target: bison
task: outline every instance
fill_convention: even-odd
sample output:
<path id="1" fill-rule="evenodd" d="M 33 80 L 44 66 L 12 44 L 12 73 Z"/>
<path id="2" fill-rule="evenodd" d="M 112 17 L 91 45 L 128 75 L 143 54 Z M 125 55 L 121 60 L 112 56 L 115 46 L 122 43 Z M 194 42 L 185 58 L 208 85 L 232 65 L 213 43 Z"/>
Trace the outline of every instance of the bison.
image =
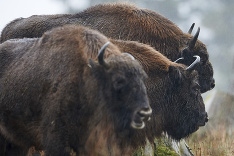
<path id="1" fill-rule="evenodd" d="M 205 110 L 205 106 L 200 92 L 199 75 L 195 69 L 200 60 L 200 56 L 195 56 L 196 60 L 188 67 L 182 64 L 176 63 L 171 61 L 153 48 L 148 45 L 140 43 L 133 41 L 127 41 L 110 39 L 110 41 L 119 47 L 120 51 L 126 51 L 132 55 L 136 59 L 140 62 L 146 72 L 148 76 L 146 83 L 147 91 L 151 107 L 153 111 L 152 114 L 151 119 L 144 130 L 143 130 L 147 137 L 150 142 L 153 143 L 155 137 L 161 137 L 162 132 L 166 132 L 170 137 L 176 140 L 179 140 L 190 135 L 192 133 L 196 131 L 200 126 L 204 126 L 208 120 L 208 116 Z M 143 133 L 141 130 L 139 133 Z"/>
<path id="2" fill-rule="evenodd" d="M 200 56 L 201 60 L 195 68 L 198 72 L 199 76 L 199 81 L 201 88 L 201 94 L 215 87 L 215 81 L 213 77 L 213 69 L 211 64 L 209 61 L 209 55 L 206 47 L 201 41 L 197 40 L 200 31 L 200 27 L 195 35 L 193 37 L 191 34 L 194 24 L 190 29 L 188 33 L 183 33 L 179 27 L 163 16 L 151 10 L 139 8 L 131 4 L 123 3 L 112 3 L 110 4 L 100 4 L 89 8 L 81 12 L 74 14 L 46 15 L 35 15 L 28 18 L 18 18 L 7 25 L 3 30 L 1 36 L 1 42 L 14 38 L 33 37 L 40 37 L 46 31 L 58 26 L 61 26 L 67 24 L 81 24 L 98 30 L 108 37 L 116 39 L 137 41 L 143 43 L 148 44 L 155 48 L 158 51 L 163 54 L 171 60 L 174 61 L 181 57 L 187 59 L 180 59 L 180 62 L 188 66 L 194 61 L 194 55 Z"/>
<path id="3" fill-rule="evenodd" d="M 140 64 L 129 54 L 122 54 L 114 44 L 107 42 L 109 41 L 105 36 L 98 32 L 81 26 L 67 25 L 69 26 L 59 27 L 45 33 L 41 38 L 8 40 L 0 45 L 1 70 L 0 81 L 0 132 L 7 140 L 11 146 L 4 154 L 9 155 L 16 153 L 19 155 L 25 155 L 30 147 L 34 145 L 36 149 L 44 149 L 46 155 L 53 155 L 60 156 L 70 155 L 70 151 L 73 150 L 79 155 L 129 155 L 140 142 L 134 142 L 135 135 L 144 128 L 145 124 L 152 112 L 147 95 L 145 84 L 147 76 Z M 142 139 L 146 138 L 142 135 Z"/>

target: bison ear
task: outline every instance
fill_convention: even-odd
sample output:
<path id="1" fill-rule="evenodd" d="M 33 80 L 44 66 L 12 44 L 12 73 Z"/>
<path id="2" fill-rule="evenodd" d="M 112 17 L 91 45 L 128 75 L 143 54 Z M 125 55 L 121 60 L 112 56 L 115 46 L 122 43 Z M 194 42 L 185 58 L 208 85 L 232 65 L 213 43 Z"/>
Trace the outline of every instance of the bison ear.
<path id="1" fill-rule="evenodd" d="M 90 57 L 88 66 L 91 68 L 96 68 L 97 67 L 97 63 L 92 59 Z"/>
<path id="2" fill-rule="evenodd" d="M 182 80 L 182 76 L 181 72 L 177 67 L 173 66 L 169 66 L 169 77 L 172 83 L 176 85 L 177 86 L 181 85 Z"/>
<path id="3" fill-rule="evenodd" d="M 193 54 L 192 53 L 189 49 L 190 48 L 186 48 L 182 50 L 181 55 L 184 59 L 184 60 L 188 60 L 192 58 L 193 58 Z"/>
<path id="4" fill-rule="evenodd" d="M 129 53 L 123 52 L 125 53 L 121 53 L 123 54 L 130 57 L 133 61 L 134 60 L 136 59 Z"/>

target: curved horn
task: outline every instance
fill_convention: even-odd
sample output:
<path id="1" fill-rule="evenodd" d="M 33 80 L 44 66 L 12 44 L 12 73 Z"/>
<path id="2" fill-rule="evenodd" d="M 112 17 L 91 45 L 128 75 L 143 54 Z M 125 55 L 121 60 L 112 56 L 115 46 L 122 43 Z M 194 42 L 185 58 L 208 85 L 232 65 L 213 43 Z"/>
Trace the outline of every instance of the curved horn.
<path id="1" fill-rule="evenodd" d="M 191 34 L 194 27 L 195 23 L 193 23 L 190 28 L 188 32 L 188 34 Z"/>
<path id="2" fill-rule="evenodd" d="M 189 44 L 189 48 L 192 49 L 194 48 L 196 42 L 200 32 L 200 27 L 198 27 L 198 29 L 196 33 L 192 39 L 191 40 Z"/>
<path id="3" fill-rule="evenodd" d="M 194 66 L 196 64 L 200 62 L 200 56 L 196 55 L 192 56 L 197 58 L 196 59 L 190 66 L 185 69 L 187 70 L 191 70 Z"/>
<path id="4" fill-rule="evenodd" d="M 101 48 L 98 54 L 98 60 L 99 64 L 105 67 L 107 67 L 107 65 L 105 61 L 104 60 L 104 54 L 105 50 L 109 44 L 111 42 L 108 42 L 104 44 Z"/>
<path id="5" fill-rule="evenodd" d="M 185 59 L 182 57 L 180 58 L 178 58 L 178 59 L 173 62 L 176 63 L 180 60 L 181 60 Z"/>
<path id="6" fill-rule="evenodd" d="M 121 53 L 128 56 L 133 60 L 135 60 L 135 59 L 131 54 L 127 53 Z"/>

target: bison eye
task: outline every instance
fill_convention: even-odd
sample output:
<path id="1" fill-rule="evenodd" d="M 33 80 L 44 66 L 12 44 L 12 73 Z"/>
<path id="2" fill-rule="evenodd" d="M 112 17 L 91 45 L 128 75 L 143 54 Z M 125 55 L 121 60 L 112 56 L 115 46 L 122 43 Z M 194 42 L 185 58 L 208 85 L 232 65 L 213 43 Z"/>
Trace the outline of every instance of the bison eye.
<path id="1" fill-rule="evenodd" d="M 126 84 L 126 80 L 122 78 L 118 78 L 120 79 L 115 80 L 113 83 L 115 90 L 119 90 L 125 86 Z"/>
<path id="2" fill-rule="evenodd" d="M 202 65 L 205 65 L 207 61 L 208 60 L 206 60 L 202 58 L 201 57 L 201 61 L 200 61 Z"/>
<path id="3" fill-rule="evenodd" d="M 199 91 L 201 87 L 198 82 L 195 82 L 192 88 L 193 88 L 193 90 L 197 92 L 198 91 Z"/>
<path id="4" fill-rule="evenodd" d="M 202 65 L 206 64 L 206 63 L 209 58 L 208 59 L 208 54 L 203 51 L 200 51 L 200 54 L 199 54 L 201 58 L 201 63 Z"/>

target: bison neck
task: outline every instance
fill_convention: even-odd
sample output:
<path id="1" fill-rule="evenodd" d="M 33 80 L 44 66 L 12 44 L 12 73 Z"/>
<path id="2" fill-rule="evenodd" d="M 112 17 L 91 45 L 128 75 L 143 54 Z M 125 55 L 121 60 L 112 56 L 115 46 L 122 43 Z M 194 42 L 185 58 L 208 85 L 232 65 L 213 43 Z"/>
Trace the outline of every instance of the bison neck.
<path id="1" fill-rule="evenodd" d="M 149 77 L 146 84 L 147 88 L 147 91 L 151 107 L 153 111 L 152 113 L 151 120 L 147 123 L 146 128 L 146 134 L 149 141 L 153 143 L 153 142 L 156 137 L 160 137 L 163 131 L 164 123 L 164 115 L 166 110 L 165 108 L 169 107 L 167 103 L 167 101 L 166 96 L 167 98 L 166 90 L 168 82 L 169 81 L 166 75 L 167 74 L 161 74 L 161 76 L 153 76 L 155 77 L 149 76 Z"/>

